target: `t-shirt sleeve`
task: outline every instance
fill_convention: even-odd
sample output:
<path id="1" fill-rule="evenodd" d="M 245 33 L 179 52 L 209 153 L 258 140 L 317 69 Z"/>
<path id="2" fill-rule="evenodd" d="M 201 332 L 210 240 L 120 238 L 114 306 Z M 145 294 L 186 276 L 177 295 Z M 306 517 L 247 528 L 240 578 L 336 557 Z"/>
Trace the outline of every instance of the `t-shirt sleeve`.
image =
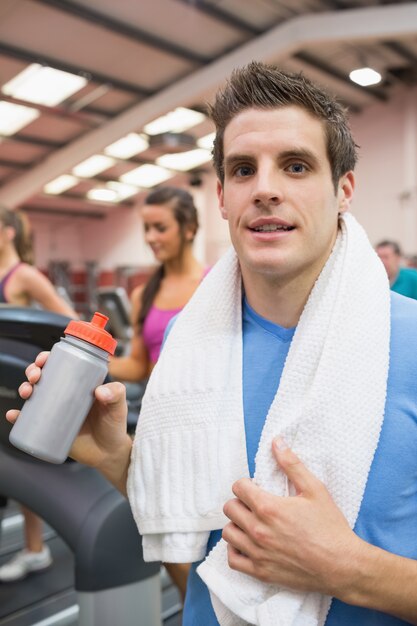
<path id="1" fill-rule="evenodd" d="M 165 329 L 162 343 L 161 348 L 161 352 L 163 348 L 170 332 L 177 318 L 178 314 L 177 314 L 169 321 Z"/>

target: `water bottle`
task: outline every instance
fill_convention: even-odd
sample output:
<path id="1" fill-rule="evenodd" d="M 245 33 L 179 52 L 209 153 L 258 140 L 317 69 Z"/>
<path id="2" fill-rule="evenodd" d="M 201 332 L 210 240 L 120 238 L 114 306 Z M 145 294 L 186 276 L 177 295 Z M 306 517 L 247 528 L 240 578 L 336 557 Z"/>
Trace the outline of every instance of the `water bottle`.
<path id="1" fill-rule="evenodd" d="M 74 320 L 69 323 L 64 332 L 64 336 L 54 345 L 43 369 L 39 382 L 35 385 L 31 396 L 24 404 L 19 417 L 11 430 L 9 439 L 14 446 L 35 457 L 56 464 L 63 463 L 94 401 L 94 389 L 102 383 L 107 375 L 109 354 L 113 355 L 116 347 L 116 340 L 104 328 L 109 318 L 96 311 L 91 322 Z"/>

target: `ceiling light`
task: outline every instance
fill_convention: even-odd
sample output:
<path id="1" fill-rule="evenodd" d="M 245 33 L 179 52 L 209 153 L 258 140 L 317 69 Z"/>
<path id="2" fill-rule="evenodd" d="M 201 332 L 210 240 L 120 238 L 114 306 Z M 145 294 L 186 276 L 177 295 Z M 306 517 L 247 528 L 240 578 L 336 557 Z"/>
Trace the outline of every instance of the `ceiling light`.
<path id="1" fill-rule="evenodd" d="M 8 102 L 0 101 L 0 134 L 10 136 L 14 134 L 38 117 L 41 114 L 36 109 L 20 105 L 13 104 Z"/>
<path id="2" fill-rule="evenodd" d="M 87 198 L 93 200 L 116 203 L 121 201 L 128 197 L 135 195 L 140 191 L 137 187 L 120 183 L 116 181 L 109 181 L 105 187 L 92 189 L 87 192 Z"/>
<path id="3" fill-rule="evenodd" d="M 118 197 L 117 192 L 113 190 L 105 188 L 96 188 L 88 191 L 87 194 L 87 198 L 91 200 L 101 201 L 106 202 L 118 202 Z"/>
<path id="4" fill-rule="evenodd" d="M 72 187 L 78 184 L 78 180 L 75 176 L 67 175 L 62 175 L 51 181 L 44 186 L 43 191 L 48 194 L 54 195 L 58 195 L 62 193 Z"/>
<path id="5" fill-rule="evenodd" d="M 197 145 L 201 148 L 206 149 L 211 151 L 213 148 L 215 136 L 215 132 L 214 132 L 202 137 L 197 140 Z"/>
<path id="6" fill-rule="evenodd" d="M 124 159 L 128 159 L 137 154 L 147 149 L 149 144 L 145 137 L 136 133 L 129 133 L 129 134 L 115 142 L 105 148 L 104 152 L 108 155 L 117 158 Z"/>
<path id="7" fill-rule="evenodd" d="M 109 181 L 106 185 L 106 187 L 116 192 L 118 196 L 118 200 L 122 200 L 137 194 L 141 190 L 135 186 L 122 183 L 115 181 Z"/>
<path id="8" fill-rule="evenodd" d="M 112 167 L 115 163 L 114 159 L 107 156 L 101 155 L 93 155 L 93 156 L 80 163 L 74 167 L 72 171 L 74 175 L 84 178 L 90 178 L 95 176 L 99 173 Z"/>
<path id="9" fill-rule="evenodd" d="M 196 111 L 182 107 L 179 107 L 164 116 L 160 117 L 149 123 L 144 127 L 144 131 L 149 135 L 154 135 L 166 132 L 182 132 L 200 123 L 206 119 L 205 115 Z"/>
<path id="10" fill-rule="evenodd" d="M 120 176 L 120 181 L 141 187 L 148 188 L 155 186 L 168 179 L 174 175 L 174 173 L 164 168 L 149 164 L 145 164 L 134 169 Z"/>
<path id="11" fill-rule="evenodd" d="M 86 78 L 81 76 L 44 66 L 35 63 L 30 65 L 2 87 L 2 92 L 12 97 L 34 103 L 49 106 L 54 106 L 60 103 L 85 86 L 88 82 Z"/>
<path id="12" fill-rule="evenodd" d="M 380 73 L 368 67 L 364 67 L 357 69 L 350 72 L 349 76 L 352 81 L 362 86 L 369 86 L 377 84 L 381 81 L 382 77 Z"/>
<path id="13" fill-rule="evenodd" d="M 209 151 L 200 148 L 186 152 L 173 154 L 166 154 L 156 159 L 156 163 L 162 166 L 181 171 L 187 171 L 211 160 L 211 155 Z"/>

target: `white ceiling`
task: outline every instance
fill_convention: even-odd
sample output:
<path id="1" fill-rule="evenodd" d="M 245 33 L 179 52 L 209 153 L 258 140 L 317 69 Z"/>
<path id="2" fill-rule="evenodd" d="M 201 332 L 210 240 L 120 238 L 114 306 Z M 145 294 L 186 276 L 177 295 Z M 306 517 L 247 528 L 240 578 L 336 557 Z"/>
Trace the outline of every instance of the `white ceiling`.
<path id="1" fill-rule="evenodd" d="M 141 132 L 146 123 L 180 105 L 204 111 L 205 103 L 233 68 L 254 59 L 277 63 L 285 69 L 303 72 L 332 90 L 353 111 L 360 111 L 374 102 L 388 100 L 399 86 L 408 88 L 417 84 L 417 2 L 339 0 L 116 0 L 0 0 L 0 87 L 31 63 L 36 62 L 73 73 L 81 73 L 89 78 L 88 85 L 57 107 L 40 107 L 40 117 L 13 136 L 0 138 L 0 202 L 11 207 L 19 206 L 29 211 L 71 212 L 103 217 L 112 207 L 105 203 L 88 201 L 85 196 L 88 189 L 99 186 L 144 163 L 152 163 L 159 151 L 151 148 L 128 161 L 122 161 L 93 180 L 87 180 L 60 196 L 49 196 L 41 192 L 44 185 L 61 174 L 70 173 L 74 165 L 131 131 Z M 348 77 L 349 72 L 364 61 L 382 72 L 383 80 L 377 87 L 363 88 L 353 84 Z M 198 138 L 213 130 L 207 121 L 187 132 Z M 188 174 L 179 174 L 171 182 L 184 185 L 190 178 Z M 128 207 L 135 198 L 124 202 Z M 209 164 L 198 170 L 211 168 Z"/>

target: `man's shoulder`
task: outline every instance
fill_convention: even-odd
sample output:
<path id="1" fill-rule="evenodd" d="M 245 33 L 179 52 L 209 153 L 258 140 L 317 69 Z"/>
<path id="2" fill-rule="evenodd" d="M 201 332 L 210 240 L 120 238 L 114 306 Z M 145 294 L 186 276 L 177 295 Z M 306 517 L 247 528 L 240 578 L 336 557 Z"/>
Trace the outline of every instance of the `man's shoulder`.
<path id="1" fill-rule="evenodd" d="M 402 337 L 408 337 L 410 341 L 417 342 L 417 300 L 407 297 L 395 292 L 391 292 L 391 322 L 393 330 L 399 330 Z"/>

